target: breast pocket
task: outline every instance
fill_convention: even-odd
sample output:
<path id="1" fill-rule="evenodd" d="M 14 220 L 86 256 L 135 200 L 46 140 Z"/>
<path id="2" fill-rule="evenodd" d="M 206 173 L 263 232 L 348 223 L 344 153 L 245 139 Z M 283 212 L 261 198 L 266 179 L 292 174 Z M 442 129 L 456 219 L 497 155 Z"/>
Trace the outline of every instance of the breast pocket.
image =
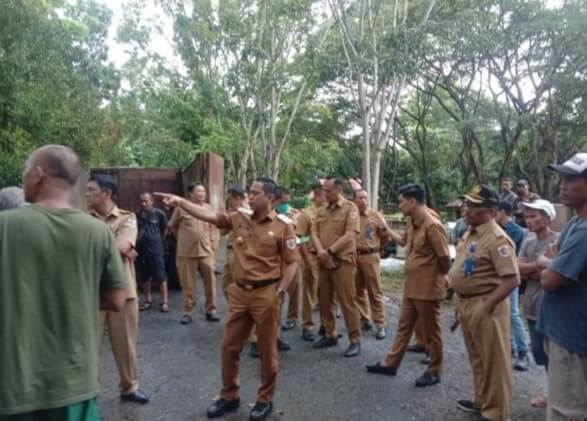
<path id="1" fill-rule="evenodd" d="M 277 239 L 271 236 L 262 236 L 262 237 L 254 240 L 253 242 L 255 245 L 255 252 L 264 257 L 270 257 L 275 256 L 278 252 L 278 246 Z"/>

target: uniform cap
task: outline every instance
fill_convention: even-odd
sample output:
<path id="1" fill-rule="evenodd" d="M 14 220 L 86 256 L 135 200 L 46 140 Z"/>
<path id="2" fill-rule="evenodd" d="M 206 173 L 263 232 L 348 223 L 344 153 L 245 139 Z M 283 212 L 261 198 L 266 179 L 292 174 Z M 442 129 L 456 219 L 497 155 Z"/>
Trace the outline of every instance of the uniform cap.
<path id="1" fill-rule="evenodd" d="M 497 207 L 499 203 L 499 197 L 497 193 L 487 185 L 477 185 L 471 189 L 471 191 L 462 197 L 469 203 L 481 207 Z"/>

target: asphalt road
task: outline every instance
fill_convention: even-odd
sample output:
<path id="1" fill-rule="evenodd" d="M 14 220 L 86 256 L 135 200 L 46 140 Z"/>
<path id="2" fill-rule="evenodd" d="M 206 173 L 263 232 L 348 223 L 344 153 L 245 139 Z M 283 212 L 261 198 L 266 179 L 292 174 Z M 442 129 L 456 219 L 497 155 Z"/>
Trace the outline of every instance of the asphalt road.
<path id="1" fill-rule="evenodd" d="M 472 397 L 472 376 L 460 330 L 450 334 L 449 327 L 453 319 L 453 310 L 450 304 L 443 307 L 445 341 L 444 368 L 441 385 L 419 390 L 413 386 L 414 380 L 424 371 L 419 354 L 407 354 L 396 377 L 366 374 L 365 364 L 380 360 L 392 342 L 398 315 L 400 297 L 392 295 L 386 305 L 389 327 L 387 340 L 376 341 L 373 333 L 363 336 L 361 356 L 348 359 L 341 355 L 348 344 L 346 337 L 339 341 L 339 346 L 323 350 L 313 350 L 310 344 L 301 340 L 301 331 L 299 327 L 284 333 L 283 337 L 292 347 L 292 351 L 280 354 L 280 370 L 272 420 L 360 421 L 379 420 L 474 420 L 455 408 L 455 400 Z M 102 370 L 103 392 L 100 398 L 100 409 L 103 420 L 163 421 L 204 420 L 207 406 L 218 396 L 220 388 L 220 349 L 223 327 L 222 323 L 207 323 L 204 318 L 202 296 L 198 300 L 198 311 L 193 324 L 185 326 L 179 324 L 181 313 L 181 296 L 178 291 L 171 294 L 172 313 L 164 314 L 158 311 L 158 298 L 156 294 L 153 310 L 141 313 L 139 344 L 140 387 L 151 395 L 151 403 L 143 406 L 120 402 L 117 385 L 118 375 L 109 344 L 106 340 L 102 352 Z M 530 398 L 545 389 L 545 377 L 541 369 L 533 364 L 527 373 L 514 373 L 513 402 L 513 420 L 545 420 L 545 411 L 529 407 Z M 259 360 L 251 358 L 244 352 L 241 365 L 241 408 L 224 420 L 247 420 L 259 385 Z M 227 305 L 219 288 L 219 315 L 224 319 Z M 344 321 L 339 319 L 340 332 L 345 334 Z M 202 285 L 198 283 L 198 291 L 202 293 Z"/>

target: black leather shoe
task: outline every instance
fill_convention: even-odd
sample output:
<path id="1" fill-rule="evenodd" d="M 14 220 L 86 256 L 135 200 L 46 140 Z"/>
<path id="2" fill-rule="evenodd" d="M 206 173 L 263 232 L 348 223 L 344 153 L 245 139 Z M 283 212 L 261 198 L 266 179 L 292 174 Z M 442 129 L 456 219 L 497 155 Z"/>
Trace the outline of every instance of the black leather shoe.
<path id="1" fill-rule="evenodd" d="M 331 338 L 325 336 L 323 337 L 313 344 L 313 348 L 316 349 L 320 349 L 325 348 L 332 347 L 337 345 L 337 339 Z"/>
<path id="2" fill-rule="evenodd" d="M 307 330 L 303 330 L 302 334 L 302 338 L 304 341 L 313 342 L 315 341 L 316 337 L 316 335 L 311 331 Z"/>
<path id="3" fill-rule="evenodd" d="M 439 383 L 440 383 L 440 377 L 431 373 L 427 371 L 424 374 L 415 381 L 415 386 L 418 387 L 425 387 L 435 385 Z"/>
<path id="4" fill-rule="evenodd" d="M 324 326 L 320 326 L 318 333 L 319 336 L 325 336 L 325 328 Z"/>
<path id="5" fill-rule="evenodd" d="M 278 338 L 277 341 L 277 345 L 278 351 L 283 352 L 289 351 L 291 348 L 291 346 L 282 340 Z"/>
<path id="6" fill-rule="evenodd" d="M 217 315 L 211 313 L 207 313 L 206 316 L 206 320 L 209 322 L 219 322 L 220 320 L 220 318 L 216 316 Z"/>
<path id="7" fill-rule="evenodd" d="M 268 418 L 272 412 L 273 407 L 272 403 L 260 402 L 256 402 L 255 406 L 251 409 L 249 420 L 252 421 L 259 421 L 264 420 Z"/>
<path id="8" fill-rule="evenodd" d="M 368 320 L 364 320 L 362 323 L 361 329 L 364 331 L 371 331 L 373 327 L 372 323 Z"/>
<path id="9" fill-rule="evenodd" d="M 427 354 L 425 354 L 425 356 L 421 361 L 420 359 L 420 364 L 425 365 L 429 365 L 430 363 L 430 356 Z"/>
<path id="10" fill-rule="evenodd" d="M 223 416 L 226 413 L 236 410 L 240 405 L 240 399 L 236 398 L 238 399 L 231 400 L 217 399 L 212 405 L 208 407 L 207 412 L 207 418 L 215 418 Z"/>
<path id="11" fill-rule="evenodd" d="M 121 396 L 121 400 L 127 402 L 131 402 L 141 404 L 145 404 L 149 402 L 149 397 L 146 393 L 139 389 L 136 390 L 136 391 L 130 394 L 122 395 Z"/>
<path id="12" fill-rule="evenodd" d="M 249 352 L 249 356 L 253 358 L 260 358 L 261 355 L 258 349 L 257 344 L 258 343 L 252 342 L 250 343 Z"/>
<path id="13" fill-rule="evenodd" d="M 354 357 L 359 355 L 361 350 L 361 344 L 358 342 L 354 343 L 351 343 L 343 355 L 345 356 L 343 357 Z"/>
<path id="14" fill-rule="evenodd" d="M 480 409 L 476 407 L 472 401 L 468 400 L 458 400 L 456 405 L 458 409 L 467 413 L 480 413 Z"/>
<path id="15" fill-rule="evenodd" d="M 397 368 L 395 367 L 386 366 L 382 366 L 380 362 L 371 365 L 367 365 L 366 368 L 367 368 L 367 372 L 377 374 L 382 374 L 391 376 L 395 376 L 397 373 Z"/>
<path id="16" fill-rule="evenodd" d="M 376 336 L 375 336 L 377 340 L 382 340 L 386 338 L 386 330 L 385 328 L 381 326 L 382 327 L 377 327 L 376 332 Z"/>
<path id="17" fill-rule="evenodd" d="M 292 320 L 288 319 L 281 327 L 284 331 L 293 329 L 296 325 L 296 320 Z"/>
<path id="18" fill-rule="evenodd" d="M 409 345 L 407 348 L 407 352 L 416 353 L 425 353 L 426 351 L 424 347 L 420 345 L 416 344 L 412 345 Z"/>
<path id="19" fill-rule="evenodd" d="M 187 314 L 185 314 L 181 317 L 180 322 L 183 326 L 184 325 L 192 323 L 192 316 Z"/>

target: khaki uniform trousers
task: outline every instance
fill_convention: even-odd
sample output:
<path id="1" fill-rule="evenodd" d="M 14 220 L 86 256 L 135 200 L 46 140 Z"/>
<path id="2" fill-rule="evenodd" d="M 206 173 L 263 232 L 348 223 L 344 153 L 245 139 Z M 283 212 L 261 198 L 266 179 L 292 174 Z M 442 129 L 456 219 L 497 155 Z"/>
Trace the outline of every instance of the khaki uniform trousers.
<path id="1" fill-rule="evenodd" d="M 402 302 L 397 330 L 392 347 L 385 359 L 387 365 L 395 367 L 399 366 L 403 358 L 415 329 L 416 325 L 419 325 L 424 339 L 424 346 L 429 353 L 430 357 L 430 361 L 428 371 L 435 375 L 439 375 L 442 367 L 442 354 L 443 350 L 442 333 L 442 328 L 440 318 L 440 301 L 436 300 L 417 300 L 404 297 Z"/>
<path id="2" fill-rule="evenodd" d="M 254 325 L 257 325 L 258 347 L 261 356 L 261 385 L 258 391 L 257 402 L 272 402 L 276 386 L 278 366 L 277 338 L 276 334 L 279 323 L 277 310 L 280 306 L 280 301 L 276 292 L 277 284 L 250 290 L 244 289 L 234 283 L 228 287 L 229 305 L 222 346 L 222 369 L 223 387 L 221 393 L 221 398 L 231 400 L 239 397 L 240 384 L 239 373 L 241 353 L 250 335 Z"/>
<path id="3" fill-rule="evenodd" d="M 214 313 L 216 309 L 216 283 L 214 271 L 215 265 L 215 257 L 213 256 L 199 258 L 181 257 L 177 257 L 177 265 L 184 301 L 184 314 L 191 314 L 196 306 L 196 286 L 197 274 L 199 273 L 203 281 L 205 293 L 205 309 L 206 313 Z"/>
<path id="4" fill-rule="evenodd" d="M 306 330 L 311 330 L 314 328 L 313 315 L 314 304 L 318 302 L 317 295 L 318 288 L 319 268 L 318 259 L 316 255 L 309 252 L 307 261 L 304 261 L 302 267 L 303 290 L 302 297 L 302 307 L 303 329 Z"/>
<path id="5" fill-rule="evenodd" d="M 137 348 L 139 312 L 138 299 L 128 299 L 121 312 L 100 311 L 100 324 L 99 328 L 100 336 L 100 348 L 106 326 L 108 328 L 109 336 L 115 361 L 119 372 L 120 380 L 119 387 L 122 395 L 132 394 L 139 388 L 138 377 L 138 364 L 136 348 Z"/>
<path id="6" fill-rule="evenodd" d="M 287 292 L 288 298 L 288 303 L 287 320 L 298 320 L 299 316 L 299 312 L 301 291 L 302 273 L 299 267 L 293 280 L 288 288 Z"/>
<path id="7" fill-rule="evenodd" d="M 482 416 L 493 421 L 509 421 L 511 417 L 512 383 L 512 369 L 510 339 L 510 321 L 509 298 L 498 304 L 492 314 L 487 314 L 482 310 L 488 295 L 484 295 L 468 298 L 460 298 L 457 302 L 457 310 L 473 373 L 475 395 L 474 400 L 476 407 L 480 409 Z"/>
<path id="8" fill-rule="evenodd" d="M 233 283 L 230 267 L 233 257 L 231 249 L 227 248 L 225 256 L 225 262 L 223 271 L 222 284 L 223 291 L 226 299 L 228 302 L 228 297 L 227 290 L 229 285 Z"/>
<path id="9" fill-rule="evenodd" d="M 357 256 L 356 283 L 356 299 L 360 314 L 361 320 L 366 321 L 372 319 L 377 326 L 385 326 L 385 310 L 380 277 L 380 259 L 377 253 L 371 253 Z M 369 317 L 369 308 L 370 306 L 371 317 Z"/>
<path id="10" fill-rule="evenodd" d="M 330 270 L 320 267 L 319 274 L 319 288 L 318 290 L 321 320 L 325 328 L 326 337 L 337 339 L 336 320 L 335 294 L 340 304 L 348 332 L 350 343 L 360 342 L 361 335 L 360 330 L 360 316 L 356 301 L 355 274 L 355 262 L 353 258 L 352 262 L 341 261 L 336 269 Z"/>

